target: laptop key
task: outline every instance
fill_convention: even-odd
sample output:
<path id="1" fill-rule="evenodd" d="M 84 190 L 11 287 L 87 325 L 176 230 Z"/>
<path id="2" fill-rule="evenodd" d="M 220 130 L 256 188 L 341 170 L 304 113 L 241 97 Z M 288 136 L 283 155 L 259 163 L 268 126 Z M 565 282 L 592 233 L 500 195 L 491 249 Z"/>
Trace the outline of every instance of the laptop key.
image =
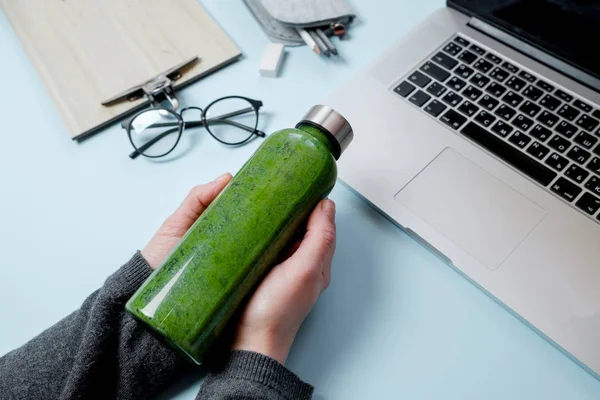
<path id="1" fill-rule="evenodd" d="M 591 154 L 585 150 L 584 150 L 578 146 L 574 146 L 567 154 L 567 157 L 580 164 L 583 164 L 590 158 Z"/>
<path id="2" fill-rule="evenodd" d="M 518 75 L 531 83 L 533 83 L 537 80 L 536 79 L 534 76 L 527 72 L 522 70 L 523 71 L 520 71 Z"/>
<path id="3" fill-rule="evenodd" d="M 481 111 L 474 119 L 478 122 L 487 127 L 491 125 L 496 119 L 497 118 L 485 111 Z"/>
<path id="4" fill-rule="evenodd" d="M 542 98 L 539 103 L 539 104 L 552 111 L 554 111 L 561 103 L 561 101 L 549 94 L 548 94 Z"/>
<path id="5" fill-rule="evenodd" d="M 454 110 L 450 109 L 439 119 L 443 122 L 454 129 L 459 129 L 467 120 L 467 118 L 461 115 Z"/>
<path id="6" fill-rule="evenodd" d="M 452 106 L 455 106 L 459 104 L 463 99 L 462 97 L 451 91 L 450 90 L 442 99 L 443 101 Z"/>
<path id="7" fill-rule="evenodd" d="M 595 173 L 599 175 L 600 175 L 600 158 L 596 157 L 595 157 L 587 164 L 586 168 Z"/>
<path id="8" fill-rule="evenodd" d="M 510 91 L 501 99 L 510 105 L 514 107 L 516 107 L 523 101 L 523 97 L 519 95 L 512 91 Z"/>
<path id="9" fill-rule="evenodd" d="M 477 59 L 477 55 L 467 50 L 466 50 L 458 56 L 458 59 L 467 64 L 470 64 Z"/>
<path id="10" fill-rule="evenodd" d="M 512 76 L 506 83 L 507 86 L 512 89 L 518 92 L 519 91 L 523 89 L 526 85 L 526 82 L 519 78 L 515 76 Z"/>
<path id="11" fill-rule="evenodd" d="M 544 142 L 545 141 L 552 135 L 552 132 L 548 129 L 539 124 L 538 124 L 531 130 L 530 135 Z"/>
<path id="12" fill-rule="evenodd" d="M 519 114 L 512 122 L 513 125 L 522 130 L 525 131 L 529 130 L 530 127 L 534 125 L 534 121 L 528 118 L 522 114 Z"/>
<path id="13" fill-rule="evenodd" d="M 575 164 L 571 164 L 571 165 L 564 173 L 568 178 L 580 184 L 584 182 L 587 177 L 589 176 L 589 172 L 586 171 L 577 165 Z"/>
<path id="14" fill-rule="evenodd" d="M 495 99 L 488 95 L 484 95 L 479 101 L 478 104 L 482 105 L 484 107 L 488 110 L 493 110 L 499 103 L 499 101 Z"/>
<path id="15" fill-rule="evenodd" d="M 593 151 L 595 154 L 600 155 L 600 145 L 596 147 Z"/>
<path id="16" fill-rule="evenodd" d="M 431 96 L 420 90 L 419 90 L 409 97 L 409 101 L 416 105 L 420 107 L 424 104 L 429 100 L 431 99 Z"/>
<path id="17" fill-rule="evenodd" d="M 403 81 L 400 85 L 395 88 L 394 91 L 403 97 L 406 97 L 415 90 L 415 86 L 410 83 L 407 81 Z"/>
<path id="18" fill-rule="evenodd" d="M 575 123 L 575 124 L 584 129 L 590 132 L 594 130 L 600 123 L 598 120 L 585 114 L 584 114 L 580 116 L 580 117 Z"/>
<path id="19" fill-rule="evenodd" d="M 499 119 L 491 128 L 491 130 L 495 133 L 502 137 L 505 137 L 509 135 L 514 129 L 513 127 L 504 122 L 500 120 Z"/>
<path id="20" fill-rule="evenodd" d="M 594 215 L 600 208 L 600 199 L 595 196 L 591 194 L 586 192 L 581 197 L 576 203 L 576 206 L 585 212 L 590 215 Z"/>
<path id="21" fill-rule="evenodd" d="M 470 42 L 463 38 L 459 36 L 456 36 L 454 39 L 454 41 L 461 45 L 465 47 L 469 46 Z"/>
<path id="22" fill-rule="evenodd" d="M 484 73 L 486 73 L 492 69 L 493 68 L 493 64 L 483 59 L 480 59 L 472 66 L 476 69 Z"/>
<path id="23" fill-rule="evenodd" d="M 563 153 L 568 149 L 571 144 L 568 140 L 559 135 L 554 135 L 550 141 L 548 143 L 549 146 L 557 151 L 561 153 Z"/>
<path id="24" fill-rule="evenodd" d="M 525 96 L 534 101 L 536 101 L 543 95 L 542 91 L 530 85 L 521 93 Z"/>
<path id="25" fill-rule="evenodd" d="M 437 100 L 433 99 L 435 100 L 432 101 L 424 108 L 426 112 L 430 114 L 435 117 L 436 117 L 447 108 L 446 106 Z"/>
<path id="26" fill-rule="evenodd" d="M 450 72 L 445 70 L 433 63 L 428 61 L 419 69 L 426 73 L 439 81 L 444 82 L 450 76 Z"/>
<path id="27" fill-rule="evenodd" d="M 508 121 L 509 120 L 513 118 L 517 113 L 515 110 L 505 104 L 502 104 L 496 109 L 495 114 Z"/>
<path id="28" fill-rule="evenodd" d="M 458 75 L 464 79 L 468 79 L 474 72 L 474 70 L 464 64 L 460 64 L 454 71 L 454 73 Z"/>
<path id="29" fill-rule="evenodd" d="M 431 85 L 427 87 L 426 91 L 436 97 L 440 96 L 447 91 L 447 88 L 445 87 L 441 84 L 435 81 L 431 84 Z"/>
<path id="30" fill-rule="evenodd" d="M 599 178 L 595 176 L 591 176 L 589 180 L 586 182 L 585 187 L 594 193 L 598 195 L 600 195 L 600 178 Z"/>
<path id="31" fill-rule="evenodd" d="M 464 95 L 468 98 L 473 101 L 477 100 L 482 94 L 482 91 L 470 85 L 461 93 Z"/>
<path id="32" fill-rule="evenodd" d="M 469 101 L 466 101 L 462 103 L 460 107 L 458 107 L 458 110 L 464 114 L 470 117 L 474 115 L 479 109 L 479 107 L 478 107 Z"/>
<path id="33" fill-rule="evenodd" d="M 466 82 L 455 76 L 454 76 L 445 84 L 456 91 L 460 91 L 465 85 L 466 87 Z"/>
<path id="34" fill-rule="evenodd" d="M 563 135 L 568 138 L 570 138 L 576 133 L 578 129 L 573 125 L 565 121 L 561 121 L 556 127 L 555 130 Z"/>
<path id="35" fill-rule="evenodd" d="M 561 171 L 569 164 L 568 160 L 557 153 L 553 153 L 548 158 L 545 163 L 550 166 L 556 170 L 560 172 Z"/>
<path id="36" fill-rule="evenodd" d="M 496 82 L 492 82 L 486 89 L 487 92 L 497 97 L 499 97 L 504 93 L 505 93 L 507 89 L 503 86 L 500 84 Z"/>
<path id="37" fill-rule="evenodd" d="M 445 51 L 450 54 L 454 56 L 458 54 L 463 48 L 460 46 L 454 43 L 449 43 L 442 49 Z"/>
<path id="38" fill-rule="evenodd" d="M 460 132 L 466 137 L 470 139 L 532 179 L 544 186 L 548 185 L 556 178 L 557 173 L 525 154 L 502 139 L 489 132 L 480 126 L 472 122 L 468 122 Z"/>
<path id="39" fill-rule="evenodd" d="M 508 78 L 509 74 L 509 73 L 501 68 L 497 67 L 495 69 L 490 72 L 489 76 L 500 82 L 504 81 Z"/>
<path id="40" fill-rule="evenodd" d="M 541 161 L 550 151 L 549 149 L 537 141 L 534 141 L 529 148 L 525 151 Z"/>
<path id="41" fill-rule="evenodd" d="M 564 199 L 570 202 L 574 200 L 582 191 L 582 189 L 565 179 L 561 177 L 551 186 L 551 190 L 558 195 Z"/>
<path id="42" fill-rule="evenodd" d="M 411 83 L 416 85 L 422 88 L 424 87 L 431 82 L 431 78 L 430 78 L 418 71 L 415 71 L 410 75 L 408 79 Z"/>
<path id="43" fill-rule="evenodd" d="M 542 80 L 538 80 L 536 83 L 537 86 L 549 92 L 551 92 L 554 90 L 554 86 L 553 86 L 546 82 Z"/>
<path id="44" fill-rule="evenodd" d="M 442 52 L 438 52 L 433 58 L 433 60 L 445 68 L 449 70 L 451 70 L 459 63 L 455 59 Z"/>
<path id="45" fill-rule="evenodd" d="M 593 111 L 592 114 L 593 117 L 600 119 L 600 110 L 597 109 Z"/>
<path id="46" fill-rule="evenodd" d="M 528 100 L 518 109 L 528 115 L 530 117 L 535 117 L 535 116 L 541 109 L 541 107 L 534 103 Z"/>
<path id="47" fill-rule="evenodd" d="M 480 56 L 484 55 L 486 52 L 486 51 L 479 47 L 473 44 L 468 48 L 478 54 Z"/>
<path id="48" fill-rule="evenodd" d="M 489 78 L 485 76 L 480 73 L 476 73 L 470 80 L 471 83 L 473 83 L 480 88 L 484 87 L 490 82 L 490 78 Z"/>
<path id="49" fill-rule="evenodd" d="M 557 97 L 566 102 L 569 103 L 573 100 L 573 96 L 570 95 L 559 89 L 557 89 L 555 93 L 554 93 Z"/>
<path id="50" fill-rule="evenodd" d="M 547 111 L 543 111 L 537 118 L 537 122 L 538 121 L 549 127 L 553 127 L 559 120 L 559 118 L 555 115 Z"/>
<path id="51" fill-rule="evenodd" d="M 526 147 L 529 143 L 531 140 L 531 138 L 525 134 L 519 131 L 516 131 L 509 139 L 510 142 L 514 144 L 518 147 L 522 149 Z"/>
<path id="52" fill-rule="evenodd" d="M 491 61 L 496 64 L 500 64 L 502 61 L 502 59 L 491 53 L 489 53 L 484 57 L 487 59 Z"/>
<path id="53" fill-rule="evenodd" d="M 574 137 L 573 141 L 579 144 L 585 148 L 590 149 L 598 142 L 597 138 L 587 133 L 582 131 L 578 135 Z"/>
<path id="54" fill-rule="evenodd" d="M 567 104 L 565 104 L 559 109 L 557 113 L 562 117 L 569 121 L 573 121 L 580 113 L 580 111 L 573 107 Z"/>
<path id="55" fill-rule="evenodd" d="M 513 65 L 508 62 L 505 61 L 501 66 L 510 72 L 514 74 L 515 74 L 520 70 L 515 66 Z"/>
<path id="56" fill-rule="evenodd" d="M 573 103 L 574 106 L 580 109 L 585 112 L 589 112 L 588 113 L 592 111 L 592 107 L 586 103 L 583 102 L 577 99 Z"/>

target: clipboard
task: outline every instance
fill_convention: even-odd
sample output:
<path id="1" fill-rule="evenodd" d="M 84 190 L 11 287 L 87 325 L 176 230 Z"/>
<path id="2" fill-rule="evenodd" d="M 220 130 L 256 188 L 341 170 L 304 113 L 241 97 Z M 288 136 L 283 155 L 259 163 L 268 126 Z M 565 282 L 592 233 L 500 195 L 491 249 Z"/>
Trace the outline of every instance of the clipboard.
<path id="1" fill-rule="evenodd" d="M 196 0 L 0 0 L 0 5 L 11 23 L 58 110 L 72 139 L 80 140 L 148 104 L 148 98 L 131 99 L 125 98 L 105 104 L 106 100 L 197 57 L 196 61 L 183 68 L 172 83 L 174 89 L 180 88 L 239 58 L 242 52 Z"/>

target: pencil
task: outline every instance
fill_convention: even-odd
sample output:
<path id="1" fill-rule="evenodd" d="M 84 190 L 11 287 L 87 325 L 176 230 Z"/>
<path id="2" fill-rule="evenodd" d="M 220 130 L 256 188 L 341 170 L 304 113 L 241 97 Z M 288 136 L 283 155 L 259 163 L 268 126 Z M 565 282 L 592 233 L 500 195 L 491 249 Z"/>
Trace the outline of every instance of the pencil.
<path id="1" fill-rule="evenodd" d="M 307 31 L 301 28 L 296 28 L 296 29 L 298 33 L 304 41 L 316 54 L 320 55 L 321 51 L 316 43 L 308 33 Z"/>
<path id="2" fill-rule="evenodd" d="M 318 35 L 316 33 L 314 30 L 307 30 L 307 31 L 312 38 L 320 49 L 322 55 L 324 55 L 328 57 L 330 56 L 330 52 L 328 48 Z"/>
<path id="3" fill-rule="evenodd" d="M 324 32 L 320 29 L 316 29 L 316 33 L 318 36 L 323 42 L 331 53 L 338 56 L 338 52 L 336 47 L 335 46 Z"/>

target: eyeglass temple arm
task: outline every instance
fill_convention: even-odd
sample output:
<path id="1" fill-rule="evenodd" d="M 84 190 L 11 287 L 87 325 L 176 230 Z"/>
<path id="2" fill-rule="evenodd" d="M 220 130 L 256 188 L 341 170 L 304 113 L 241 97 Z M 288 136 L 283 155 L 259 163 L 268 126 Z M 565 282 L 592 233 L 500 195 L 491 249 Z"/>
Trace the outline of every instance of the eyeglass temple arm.
<path id="1" fill-rule="evenodd" d="M 233 121 L 226 120 L 222 119 L 209 119 L 211 120 L 206 120 L 207 124 L 210 125 L 218 125 L 222 124 L 231 125 L 239 128 L 249 132 L 255 134 L 260 137 L 265 137 L 266 135 L 265 133 L 252 127 Z M 189 127 L 191 125 L 185 124 Z"/>
<path id="2" fill-rule="evenodd" d="M 179 127 L 171 129 L 170 129 L 158 135 L 154 138 L 150 140 L 146 143 L 133 151 L 129 156 L 132 160 L 136 158 L 142 153 L 157 142 L 166 136 L 172 133 L 178 131 Z"/>
<path id="3" fill-rule="evenodd" d="M 235 126 L 239 128 L 255 134 L 260 137 L 264 137 L 267 135 L 261 131 L 233 121 L 228 121 L 227 118 L 228 118 L 244 114 L 250 112 L 254 112 L 256 108 L 250 107 L 246 108 L 242 109 L 207 119 L 206 122 L 210 125 L 211 123 L 216 124 L 229 124 Z"/>

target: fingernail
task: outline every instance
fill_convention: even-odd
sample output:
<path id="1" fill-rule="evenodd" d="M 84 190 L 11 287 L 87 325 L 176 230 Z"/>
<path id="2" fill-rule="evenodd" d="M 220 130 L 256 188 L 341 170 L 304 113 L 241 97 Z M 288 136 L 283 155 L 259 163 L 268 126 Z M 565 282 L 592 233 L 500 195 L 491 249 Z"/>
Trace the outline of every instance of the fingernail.
<path id="1" fill-rule="evenodd" d="M 323 203 L 323 209 L 328 215 L 333 216 L 335 215 L 336 208 L 335 204 L 332 200 L 328 199 L 325 199 Z"/>
<path id="2" fill-rule="evenodd" d="M 214 180 L 213 183 L 219 183 L 223 181 L 228 179 L 229 175 L 229 173 L 225 173 L 221 175 Z"/>

